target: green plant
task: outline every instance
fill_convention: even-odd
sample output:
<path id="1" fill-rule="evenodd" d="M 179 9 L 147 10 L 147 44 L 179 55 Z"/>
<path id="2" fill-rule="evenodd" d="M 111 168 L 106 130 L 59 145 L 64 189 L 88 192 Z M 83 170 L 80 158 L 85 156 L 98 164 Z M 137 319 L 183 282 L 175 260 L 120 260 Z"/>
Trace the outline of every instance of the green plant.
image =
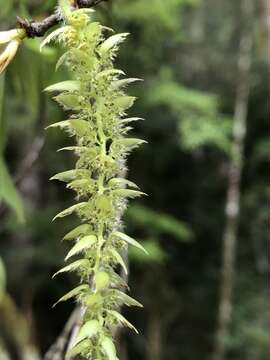
<path id="1" fill-rule="evenodd" d="M 10 174 L 4 158 L 4 152 L 6 140 L 6 123 L 4 117 L 2 116 L 3 110 L 4 88 L 5 84 L 5 80 L 3 76 L 0 79 L 0 207 L 3 201 L 5 203 L 15 212 L 19 221 L 23 222 L 24 218 L 24 211 L 22 202 L 21 198 L 14 185 Z"/>
<path id="2" fill-rule="evenodd" d="M 213 146 L 225 153 L 230 155 L 230 136 L 232 129 L 232 120 L 220 113 L 218 98 L 215 95 L 202 93 L 201 91 L 193 90 L 181 85 L 175 80 L 172 70 L 165 67 L 161 69 L 160 73 L 149 90 L 149 95 L 148 99 L 150 105 L 167 106 L 178 120 L 178 129 L 180 137 L 180 143 L 182 148 L 187 151 L 192 151 L 203 146 Z"/>
<path id="3" fill-rule="evenodd" d="M 141 306 L 141 304 L 126 294 L 124 290 L 127 286 L 116 270 L 119 265 L 127 272 L 121 253 L 125 252 L 129 243 L 143 250 L 141 245 L 121 231 L 122 226 L 121 218 L 127 204 L 127 199 L 136 197 L 142 194 L 134 183 L 125 179 L 126 167 L 126 158 L 130 151 L 144 142 L 138 139 L 125 137 L 130 129 L 129 124 L 139 118 L 125 118 L 127 109 L 131 107 L 135 98 L 124 94 L 124 87 L 139 79 L 119 79 L 123 72 L 114 68 L 113 63 L 119 44 L 125 40 L 127 34 L 112 35 L 105 40 L 104 33 L 109 31 L 97 22 L 90 22 L 90 9 L 71 10 L 64 8 L 66 24 L 49 34 L 43 42 L 42 47 L 57 38 L 66 50 L 57 63 L 57 68 L 64 63 L 70 70 L 73 80 L 61 82 L 47 88 L 47 92 L 59 92 L 55 99 L 65 110 L 71 111 L 70 119 L 50 125 L 50 128 L 61 128 L 76 139 L 76 145 L 60 149 L 74 152 L 78 157 L 75 168 L 56 175 L 52 179 L 59 180 L 67 183 L 67 188 L 75 191 L 78 202 L 58 214 L 55 218 L 60 218 L 76 213 L 82 223 L 66 235 L 63 239 L 76 241 L 64 260 L 79 256 L 80 258 L 61 269 L 57 273 L 76 272 L 80 275 L 80 285 L 58 300 L 63 301 L 75 297 L 82 306 L 85 312 L 82 326 L 70 352 L 70 356 L 81 355 L 88 359 L 117 359 L 113 336 L 113 328 L 122 324 L 136 330 L 119 312 L 121 304 Z"/>

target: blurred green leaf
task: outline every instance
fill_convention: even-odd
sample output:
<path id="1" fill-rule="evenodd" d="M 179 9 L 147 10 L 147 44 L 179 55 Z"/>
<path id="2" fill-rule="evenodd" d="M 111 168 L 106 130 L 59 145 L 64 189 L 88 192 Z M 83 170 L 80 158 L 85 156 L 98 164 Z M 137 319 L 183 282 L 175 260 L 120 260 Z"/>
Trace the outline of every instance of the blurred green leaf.
<path id="1" fill-rule="evenodd" d="M 140 243 L 139 243 L 134 239 L 124 233 L 116 231 L 118 232 L 112 232 L 112 236 L 115 236 L 119 238 L 124 241 L 130 245 L 132 245 L 136 247 L 141 250 L 147 254 L 147 252 Z"/>
<path id="2" fill-rule="evenodd" d="M 42 55 L 40 52 L 40 45 L 41 41 L 36 38 L 32 39 L 30 38 L 25 40 L 24 41 L 24 45 L 30 50 L 38 54 L 41 60 L 42 58 L 42 62 L 44 59 L 50 61 L 54 61 L 57 56 L 57 52 L 55 48 L 49 47 L 45 47 L 42 52 Z"/>
<path id="3" fill-rule="evenodd" d="M 4 0 L 0 0 L 1 16 L 3 18 L 7 16 L 8 16 L 12 9 L 14 4 L 14 1 L 12 0 L 7 0 L 9 1 Z"/>
<path id="4" fill-rule="evenodd" d="M 270 144 L 270 136 L 267 136 L 262 139 L 257 141 L 257 142 L 255 145 L 253 152 L 253 156 L 254 162 L 257 161 L 265 161 L 269 162 L 270 158 L 269 150 Z"/>
<path id="5" fill-rule="evenodd" d="M 159 243 L 156 239 L 148 239 L 150 240 L 141 241 L 141 243 L 148 253 L 148 256 L 147 254 L 140 251 L 136 248 L 130 248 L 129 253 L 130 259 L 136 261 L 144 263 L 155 263 L 162 264 L 166 260 L 167 256 L 166 252 L 162 249 Z"/>
<path id="6" fill-rule="evenodd" d="M 3 156 L 0 153 L 0 203 L 2 201 L 8 205 L 11 209 L 15 211 L 17 217 L 19 222 L 24 222 L 25 219 L 23 205 L 21 197 L 14 185 L 13 182 L 12 178 L 5 163 Z"/>
<path id="7" fill-rule="evenodd" d="M 4 91 L 5 82 L 4 81 L 4 76 L 0 76 L 0 205 L 1 201 L 5 202 L 11 209 L 15 211 L 19 222 L 24 222 L 24 212 L 22 202 L 22 200 L 13 183 L 13 181 L 10 175 L 7 167 L 4 160 L 3 153 L 4 148 L 6 140 L 6 127 L 3 115 Z"/>
<path id="8" fill-rule="evenodd" d="M 3 115 L 4 97 L 5 79 L 5 73 L 0 76 L 0 154 L 3 150 L 5 145 L 6 139 L 6 127 Z"/>
<path id="9" fill-rule="evenodd" d="M 230 120 L 220 116 L 216 117 L 206 116 L 201 115 L 199 118 L 191 113 L 187 115 L 179 122 L 178 126 L 181 140 L 180 139 L 180 143 L 184 149 L 188 150 L 192 150 L 202 146 L 209 145 L 215 146 L 221 150 L 228 154 L 230 153 L 230 142 L 229 137 L 231 133 L 231 124 L 232 124 Z"/>
<path id="10" fill-rule="evenodd" d="M 156 235 L 164 233 L 174 236 L 177 240 L 184 241 L 190 241 L 192 238 L 192 234 L 191 230 L 188 225 L 181 221 L 176 219 L 168 214 L 161 213 L 140 205 L 132 205 L 128 210 L 128 215 L 133 222 L 138 225 L 151 229 L 151 232 L 155 232 Z"/>
<path id="11" fill-rule="evenodd" d="M 141 24 L 145 24 L 144 29 L 149 32 L 149 36 L 155 30 L 159 29 L 165 31 L 171 31 L 176 33 L 174 29 L 179 29 L 180 25 L 179 19 L 183 5 L 189 5 L 193 6 L 198 4 L 199 0 L 166 0 L 168 1 L 152 0 L 151 5 L 147 6 L 144 0 L 140 0 L 129 2 L 123 0 L 120 5 L 121 10 L 118 16 L 123 19 L 132 20 Z M 153 19 L 154 20 L 149 22 L 149 19 Z"/>
<path id="12" fill-rule="evenodd" d="M 219 103 L 218 98 L 214 95 L 187 88 L 180 84 L 173 76 L 172 70 L 165 67 L 160 70 L 159 78 L 150 85 L 148 101 L 151 106 L 165 106 L 169 108 L 172 113 L 178 120 L 178 126 L 180 138 L 180 145 L 185 149 L 190 151 L 202 146 L 211 145 L 216 147 L 228 154 L 230 150 L 230 139 L 232 127 L 232 120 L 222 115 L 219 110 Z"/>

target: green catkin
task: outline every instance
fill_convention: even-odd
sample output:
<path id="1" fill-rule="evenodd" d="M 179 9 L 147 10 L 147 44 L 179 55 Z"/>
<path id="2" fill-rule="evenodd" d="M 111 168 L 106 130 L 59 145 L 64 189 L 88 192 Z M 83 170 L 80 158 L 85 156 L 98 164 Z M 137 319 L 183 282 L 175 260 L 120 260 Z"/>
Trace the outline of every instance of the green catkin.
<path id="1" fill-rule="evenodd" d="M 126 206 L 128 198 L 133 198 L 142 194 L 135 184 L 125 179 L 126 167 L 126 157 L 131 150 L 141 144 L 142 140 L 126 137 L 131 123 L 139 118 L 126 118 L 126 110 L 131 107 L 135 99 L 125 94 L 124 87 L 137 79 L 119 79 L 125 73 L 114 68 L 113 63 L 120 43 L 125 39 L 127 34 L 119 34 L 105 38 L 104 33 L 108 31 L 97 22 L 90 22 L 91 10 L 81 9 L 71 12 L 66 12 L 66 24 L 50 34 L 43 42 L 42 46 L 55 39 L 61 43 L 66 51 L 58 61 L 57 67 L 65 64 L 70 71 L 73 80 L 62 82 L 48 87 L 46 91 L 59 93 L 54 98 L 63 108 L 71 113 L 68 119 L 49 126 L 61 128 L 76 139 L 76 145 L 62 149 L 74 152 L 78 158 L 75 168 L 56 175 L 52 178 L 67 183 L 67 188 L 75 190 L 77 203 L 54 217 L 59 218 L 75 213 L 83 223 L 67 234 L 63 239 L 74 241 L 73 246 L 67 255 L 66 260 L 78 258 L 57 272 L 77 272 L 80 278 L 80 285 L 61 298 L 60 302 L 74 297 L 81 305 L 85 312 L 82 326 L 69 352 L 69 357 L 80 355 L 87 359 L 96 360 L 116 360 L 117 358 L 113 337 L 115 326 L 124 325 L 136 330 L 120 313 L 120 307 L 124 304 L 131 306 L 140 306 L 142 305 L 124 292 L 127 286 L 117 272 L 120 266 L 127 273 L 126 266 L 121 254 L 126 251 L 128 244 L 143 249 L 141 245 L 121 231 L 121 218 Z"/>

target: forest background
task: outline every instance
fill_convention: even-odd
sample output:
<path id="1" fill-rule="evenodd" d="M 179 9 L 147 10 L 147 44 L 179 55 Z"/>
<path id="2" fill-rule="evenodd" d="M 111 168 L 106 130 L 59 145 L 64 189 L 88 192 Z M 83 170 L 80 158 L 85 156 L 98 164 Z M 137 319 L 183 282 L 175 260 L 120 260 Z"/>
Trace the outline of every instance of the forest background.
<path id="1" fill-rule="evenodd" d="M 270 0 L 233 0 L 111 0 L 98 6 L 96 16 L 107 26 L 131 34 L 121 50 L 117 66 L 133 77 L 143 78 L 144 82 L 134 86 L 129 92 L 139 98 L 130 115 L 143 116 L 146 120 L 135 124 L 133 133 L 149 142 L 129 158 L 129 179 L 136 182 L 150 196 L 131 203 L 125 218 L 127 232 L 142 242 L 149 252 L 149 257 L 131 249 L 129 259 L 129 282 L 133 296 L 145 305 L 143 310 L 123 310 L 140 331 L 140 335 L 134 335 L 128 331 L 123 332 L 119 341 L 121 360 L 173 360 L 206 360 L 211 359 L 268 360 L 270 352 L 270 192 L 269 181 L 270 113 L 269 90 L 270 68 Z M 0 360 L 40 359 L 57 339 L 74 307 L 73 302 L 51 306 L 76 283 L 72 276 L 50 279 L 63 262 L 67 247 L 59 240 L 75 223 L 75 219 L 50 222 L 56 213 L 71 204 L 73 194 L 64 190 L 62 185 L 48 180 L 51 176 L 72 166 L 74 158 L 66 153 L 56 153 L 56 149 L 70 144 L 62 133 L 43 130 L 50 124 L 64 119 L 65 115 L 42 90 L 47 86 L 68 77 L 67 70 L 55 70 L 55 63 L 61 51 L 54 46 L 49 46 L 39 53 L 40 39 L 28 39 L 4 75 L 0 77 Z M 52 12 L 56 4 L 55 0 L 0 0 L 0 31 L 15 27 L 16 16 L 41 19 Z"/>

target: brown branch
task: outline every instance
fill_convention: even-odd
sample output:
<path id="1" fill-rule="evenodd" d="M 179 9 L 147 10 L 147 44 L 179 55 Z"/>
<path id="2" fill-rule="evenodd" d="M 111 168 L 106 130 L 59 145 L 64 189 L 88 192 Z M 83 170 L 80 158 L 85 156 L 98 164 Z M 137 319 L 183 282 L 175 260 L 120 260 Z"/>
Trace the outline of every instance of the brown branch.
<path id="1" fill-rule="evenodd" d="M 28 175 L 32 168 L 36 163 L 39 158 L 39 157 L 44 145 L 44 138 L 39 136 L 37 136 L 34 140 L 31 147 L 30 148 L 22 162 L 18 171 L 14 177 L 15 185 L 19 185 L 26 175 Z"/>
<path id="2" fill-rule="evenodd" d="M 35 21 L 21 18 L 17 16 L 18 25 L 26 31 L 27 37 L 33 38 L 36 37 L 41 37 L 52 27 L 58 24 L 65 19 L 62 13 L 59 8 L 54 13 L 46 18 L 42 21 Z M 110 0 L 74 0 L 74 8 L 90 8 L 95 6 L 102 2 L 106 2 Z"/>
<path id="3" fill-rule="evenodd" d="M 32 38 L 37 37 L 42 37 L 49 29 L 55 25 L 56 25 L 62 21 L 63 19 L 62 15 L 60 13 L 55 13 L 46 18 L 42 21 L 40 22 L 31 20 L 23 19 L 19 17 L 17 17 L 17 19 L 19 26 L 25 30 L 28 37 Z"/>
<path id="4" fill-rule="evenodd" d="M 13 176 L 15 185 L 19 188 L 23 180 L 30 174 L 31 174 L 32 169 L 35 165 L 39 158 L 39 157 L 44 145 L 44 138 L 37 136 L 26 155 L 22 161 L 22 162 L 17 173 Z M 0 203 L 0 219 L 4 213 L 5 215 L 5 211 L 6 209 L 5 204 Z"/>
<path id="5" fill-rule="evenodd" d="M 70 335 L 69 340 L 67 343 L 66 349 L 66 353 L 71 349 L 78 334 L 82 325 L 82 321 L 84 317 L 86 311 L 85 307 L 81 306 L 80 305 L 78 312 L 76 322 L 75 320 Z"/>
<path id="6" fill-rule="evenodd" d="M 62 332 L 47 352 L 44 357 L 44 360 L 64 360 L 67 351 L 72 337 L 73 335 L 74 328 L 80 327 L 83 314 L 80 306 L 76 306 L 72 313 L 71 314 Z"/>
<path id="7" fill-rule="evenodd" d="M 76 3 L 79 8 L 88 8 L 98 5 L 99 3 L 103 1 L 107 2 L 110 0 L 77 0 Z"/>

